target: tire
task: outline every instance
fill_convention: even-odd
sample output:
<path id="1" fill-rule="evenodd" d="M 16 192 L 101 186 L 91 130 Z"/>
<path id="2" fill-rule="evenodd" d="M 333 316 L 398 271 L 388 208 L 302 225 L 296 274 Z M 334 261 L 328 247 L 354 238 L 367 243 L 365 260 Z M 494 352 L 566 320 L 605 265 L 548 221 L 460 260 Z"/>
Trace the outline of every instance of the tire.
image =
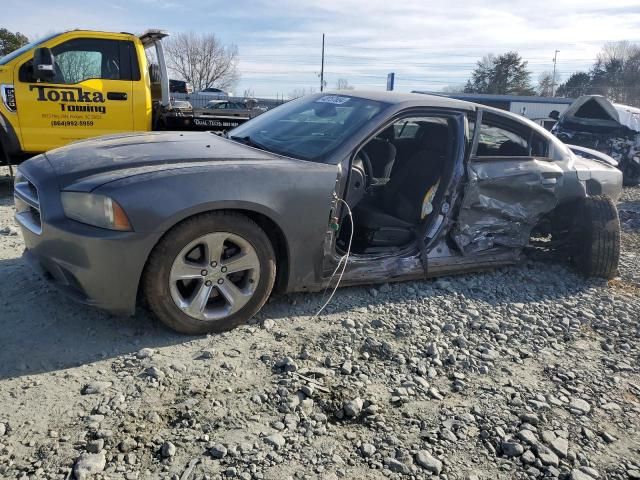
<path id="1" fill-rule="evenodd" d="M 629 161 L 626 166 L 622 169 L 623 173 L 623 186 L 636 186 L 640 184 L 640 166 L 634 164 Z"/>
<path id="2" fill-rule="evenodd" d="M 603 196 L 585 197 L 578 210 L 575 243 L 577 253 L 572 260 L 577 269 L 587 276 L 610 279 L 615 277 L 617 273 L 620 250 L 620 224 L 617 209 L 612 200 Z"/>
<path id="3" fill-rule="evenodd" d="M 143 278 L 143 292 L 148 306 L 161 322 L 180 333 L 191 334 L 202 334 L 226 331 L 246 322 L 259 311 L 269 297 L 275 281 L 276 269 L 275 253 L 268 237 L 258 225 L 246 216 L 235 212 L 218 211 L 201 214 L 185 220 L 174 227 L 163 237 L 150 254 Z M 242 268 L 238 259 L 251 264 L 251 268 L 226 274 L 227 269 Z M 229 251 L 236 253 L 232 256 L 227 256 Z M 198 269 L 201 269 L 202 277 L 198 276 Z M 219 261 L 209 261 L 211 257 Z"/>

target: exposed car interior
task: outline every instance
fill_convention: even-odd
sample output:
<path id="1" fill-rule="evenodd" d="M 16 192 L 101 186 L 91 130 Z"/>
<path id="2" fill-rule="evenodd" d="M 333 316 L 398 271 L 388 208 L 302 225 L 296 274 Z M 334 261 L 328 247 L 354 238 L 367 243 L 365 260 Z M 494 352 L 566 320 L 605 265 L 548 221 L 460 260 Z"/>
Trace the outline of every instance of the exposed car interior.
<path id="1" fill-rule="evenodd" d="M 407 118 L 398 121 L 379 133 L 362 147 L 353 159 L 347 191 L 347 202 L 351 206 L 354 225 L 352 252 L 358 254 L 367 254 L 400 249 L 415 241 L 421 224 L 434 209 L 440 181 L 447 164 L 454 165 L 448 159 L 454 152 L 455 127 L 448 118 L 435 116 Z M 349 222 L 344 222 L 336 245 L 342 250 L 347 247 L 351 232 Z"/>

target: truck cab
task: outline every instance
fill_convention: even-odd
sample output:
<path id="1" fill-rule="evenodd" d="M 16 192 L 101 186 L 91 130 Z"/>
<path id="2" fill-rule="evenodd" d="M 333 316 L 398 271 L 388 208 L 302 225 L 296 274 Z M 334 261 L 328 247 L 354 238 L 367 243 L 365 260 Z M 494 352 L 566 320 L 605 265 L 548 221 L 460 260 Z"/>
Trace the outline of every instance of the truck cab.
<path id="1" fill-rule="evenodd" d="M 82 30 L 75 30 L 51 35 L 23 47 L 0 59 L 0 161 L 33 155 L 86 138 L 123 132 L 152 130 L 158 109 L 169 104 L 169 86 L 161 41 L 166 34 L 155 29 L 142 35 Z M 150 62 L 148 58 L 154 58 L 156 63 Z"/>

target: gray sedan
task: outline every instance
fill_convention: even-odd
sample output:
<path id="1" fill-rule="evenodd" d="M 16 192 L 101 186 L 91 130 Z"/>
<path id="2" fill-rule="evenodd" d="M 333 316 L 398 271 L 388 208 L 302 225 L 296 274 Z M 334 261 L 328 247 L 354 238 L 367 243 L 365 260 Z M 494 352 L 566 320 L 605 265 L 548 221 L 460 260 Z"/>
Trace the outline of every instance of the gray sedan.
<path id="1" fill-rule="evenodd" d="M 219 332 L 246 321 L 260 309 L 272 292 L 314 291 L 327 287 L 414 279 L 479 270 L 516 263 L 533 237 L 546 239 L 548 248 L 560 252 L 584 274 L 609 278 L 616 275 L 619 251 L 619 221 L 613 200 L 621 194 L 621 174 L 616 168 L 581 158 L 579 164 L 570 149 L 535 123 L 507 112 L 442 97 L 381 92 L 315 94 L 284 104 L 238 127 L 225 138 L 204 132 L 130 134 L 84 141 L 34 157 L 21 165 L 15 180 L 16 217 L 25 239 L 25 256 L 66 293 L 83 302 L 118 313 L 131 314 L 142 297 L 161 321 L 183 333 Z"/>

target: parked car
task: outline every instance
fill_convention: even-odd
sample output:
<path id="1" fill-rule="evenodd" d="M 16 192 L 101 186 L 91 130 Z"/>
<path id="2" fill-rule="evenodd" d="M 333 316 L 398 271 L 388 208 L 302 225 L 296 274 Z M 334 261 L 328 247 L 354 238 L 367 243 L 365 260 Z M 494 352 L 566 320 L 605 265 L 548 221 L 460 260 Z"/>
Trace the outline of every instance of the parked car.
<path id="1" fill-rule="evenodd" d="M 189 101 L 179 100 L 172 100 L 170 104 L 171 108 L 187 113 L 192 113 L 193 111 L 193 107 Z"/>
<path id="2" fill-rule="evenodd" d="M 640 183 L 640 109 L 635 107 L 612 103 L 603 96 L 595 95 L 585 95 L 575 100 L 561 116 L 551 132 L 566 143 L 594 149 L 614 158 L 618 163 L 618 167 L 623 173 L 623 180 L 626 185 L 636 185 Z"/>
<path id="3" fill-rule="evenodd" d="M 196 95 L 200 95 L 209 97 L 217 99 L 226 99 L 230 97 L 230 93 L 224 91 L 220 89 L 212 87 L 208 87 L 196 93 Z"/>
<path id="4" fill-rule="evenodd" d="M 158 120 L 159 123 L 158 128 L 172 130 L 180 130 L 193 128 L 193 124 L 194 110 L 190 102 L 181 100 L 177 100 L 171 99 L 168 107 L 163 111 Z"/>
<path id="5" fill-rule="evenodd" d="M 211 115 L 216 116 L 226 116 L 251 118 L 260 114 L 263 113 L 263 110 L 257 109 L 255 103 L 247 102 L 241 102 L 225 100 L 213 100 L 208 102 L 204 109 L 198 110 L 198 114 L 205 116 Z"/>
<path id="6" fill-rule="evenodd" d="M 117 313 L 132 314 L 141 295 L 160 320 L 178 331 L 192 334 L 225 330 L 246 321 L 261 308 L 272 292 L 317 291 L 335 284 L 337 271 L 342 285 L 395 281 L 467 272 L 516 263 L 529 245 L 532 233 L 549 237 L 548 248 L 561 253 L 586 275 L 610 278 L 616 275 L 620 244 L 620 226 L 614 200 L 621 194 L 621 171 L 604 164 L 577 157 L 557 138 L 524 117 L 488 107 L 437 96 L 354 91 L 313 94 L 284 104 L 237 127 L 226 138 L 202 132 L 174 132 L 119 135 L 78 142 L 33 158 L 20 165 L 15 182 L 15 205 L 25 244 L 25 255 L 62 289 L 78 300 Z"/>
<path id="7" fill-rule="evenodd" d="M 185 81 L 170 79 L 169 82 L 169 93 L 177 93 L 190 94 L 193 92 L 193 88 L 190 83 Z"/>

